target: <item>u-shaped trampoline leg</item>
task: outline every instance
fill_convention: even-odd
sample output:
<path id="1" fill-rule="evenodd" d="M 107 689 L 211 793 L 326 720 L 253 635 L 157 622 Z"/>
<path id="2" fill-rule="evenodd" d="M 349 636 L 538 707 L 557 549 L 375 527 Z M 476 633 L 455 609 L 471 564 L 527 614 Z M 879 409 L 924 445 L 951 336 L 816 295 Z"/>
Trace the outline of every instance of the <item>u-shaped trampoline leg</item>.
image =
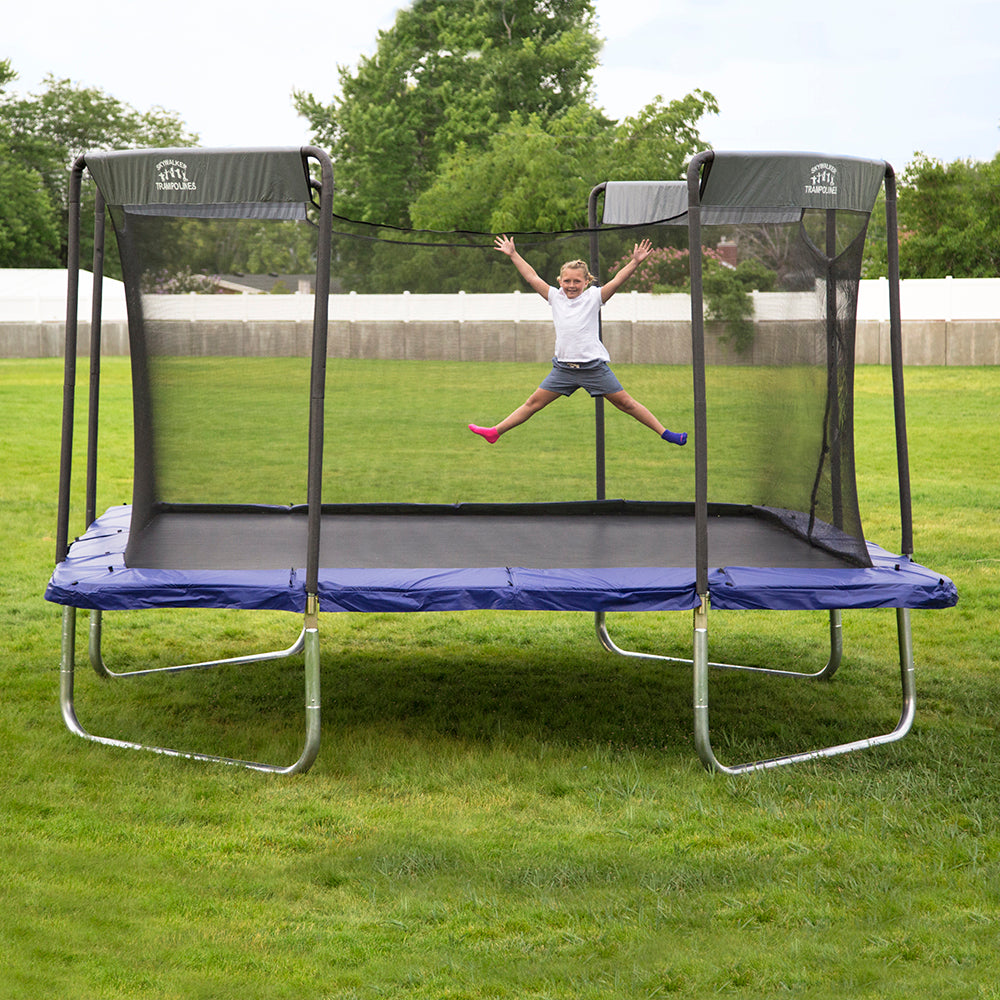
<path id="1" fill-rule="evenodd" d="M 707 662 L 708 667 L 719 669 L 743 671 L 789 677 L 812 679 L 831 679 L 842 662 L 843 648 L 842 611 L 835 609 L 829 611 L 830 654 L 826 665 L 816 672 L 803 672 L 711 661 Z M 610 636 L 607 626 L 605 612 L 599 610 L 595 615 L 595 628 L 600 643 L 608 652 L 627 657 L 648 659 L 692 665 L 692 659 L 628 650 L 619 647 Z"/>
<path id="2" fill-rule="evenodd" d="M 321 740 L 320 651 L 317 615 L 307 615 L 306 624 L 298 640 L 288 650 L 275 653 L 117 674 L 106 672 L 103 676 L 124 677 L 190 669 L 198 667 L 256 661 L 304 651 L 305 725 L 306 732 L 303 749 L 298 759 L 290 765 L 284 766 L 162 747 L 95 735 L 86 730 L 80 723 L 75 710 L 74 693 L 76 642 L 76 608 L 66 606 L 63 611 L 61 645 L 60 682 L 60 707 L 65 724 L 71 733 L 92 742 L 125 749 L 145 750 L 164 755 L 211 762 L 225 763 L 263 772 L 282 774 L 305 773 L 317 758 Z M 93 661 L 95 634 L 99 654 L 100 628 L 98 619 L 97 630 L 91 629 L 90 652 Z"/>
<path id="3" fill-rule="evenodd" d="M 901 690 L 901 708 L 899 720 L 894 728 L 887 733 L 814 750 L 731 766 L 726 766 L 719 762 L 712 749 L 709 728 L 708 695 L 707 607 L 695 610 L 694 639 L 694 717 L 695 741 L 698 755 L 707 769 L 730 775 L 735 775 L 833 756 L 895 742 L 903 738 L 910 731 L 915 717 L 915 674 L 909 608 L 896 608 L 897 639 L 899 655 Z"/>
<path id="4" fill-rule="evenodd" d="M 707 617 L 707 599 L 703 597 L 701 605 L 694 612 L 693 639 L 693 691 L 694 737 L 697 753 L 703 764 L 711 770 L 722 769 L 712 750 L 710 739 L 708 707 L 709 703 Z"/>
<path id="5" fill-rule="evenodd" d="M 305 629 L 304 627 L 293 644 L 285 649 L 249 654 L 241 656 L 129 671 L 112 671 L 106 664 L 102 650 L 103 628 L 103 613 L 99 610 L 92 610 L 89 614 L 88 651 L 90 662 L 96 673 L 104 679 L 118 679 L 164 673 L 175 673 L 187 670 L 206 669 L 221 666 L 249 664 L 290 657 L 302 651 L 305 643 Z"/>
<path id="6" fill-rule="evenodd" d="M 86 738 L 90 738 L 88 733 L 81 727 L 75 713 L 74 696 L 75 650 L 76 607 L 64 606 L 62 618 L 60 676 L 60 708 L 65 725 L 73 734 Z"/>

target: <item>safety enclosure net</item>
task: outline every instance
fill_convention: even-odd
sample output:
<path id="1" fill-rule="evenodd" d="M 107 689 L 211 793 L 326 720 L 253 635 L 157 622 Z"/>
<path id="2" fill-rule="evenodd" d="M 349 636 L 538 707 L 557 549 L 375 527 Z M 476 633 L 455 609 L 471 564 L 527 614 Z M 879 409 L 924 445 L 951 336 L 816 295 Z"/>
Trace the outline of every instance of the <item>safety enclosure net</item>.
<path id="1" fill-rule="evenodd" d="M 329 249 L 321 247 L 319 210 L 301 150 L 217 151 L 163 150 L 87 155 L 87 165 L 109 207 L 127 288 L 135 418 L 134 527 L 168 506 L 292 505 L 305 503 L 317 381 L 313 323 L 302 307 L 329 287 L 329 319 L 320 370 L 326 442 L 320 461 L 324 501 L 448 502 L 489 497 L 456 495 L 449 471 L 463 462 L 455 452 L 440 455 L 435 480 L 400 497 L 378 462 L 401 454 L 392 425 L 353 412 L 351 386 L 354 379 L 386 378 L 386 409 L 393 407 L 393 379 L 404 378 L 425 389 L 419 411 L 432 414 L 439 394 L 463 389 L 435 360 L 513 360 L 536 362 L 535 385 L 544 376 L 553 341 L 546 308 L 493 245 L 493 233 L 412 231 L 333 217 Z M 855 484 L 853 389 L 856 300 L 866 231 L 885 168 L 881 162 L 798 154 L 714 154 L 700 165 L 695 181 L 609 183 L 598 188 L 589 226 L 570 233 L 513 233 L 520 253 L 553 285 L 564 260 L 585 259 L 602 283 L 623 263 L 635 242 L 649 238 L 656 250 L 629 288 L 655 292 L 643 317 L 605 322 L 613 366 L 629 389 L 625 370 L 638 338 L 670 343 L 662 398 L 644 398 L 651 409 L 694 419 L 685 470 L 660 476 L 642 500 L 694 501 L 699 476 L 710 504 L 749 505 L 774 515 L 787 530 L 858 565 L 868 563 Z M 507 295 L 520 290 L 540 308 L 514 329 L 456 311 L 457 299 Z M 203 319 L 209 292 L 277 290 L 263 319 L 246 318 L 243 295 L 211 295 L 211 321 Z M 657 319 L 656 298 L 690 294 L 693 323 Z M 414 363 L 401 374 L 377 375 L 349 363 L 376 357 Z M 534 387 L 521 381 L 509 386 L 509 408 L 480 416 L 498 420 Z M 627 470 L 631 444 L 619 451 L 611 434 L 608 462 Z M 358 303 L 381 297 L 383 315 L 359 312 Z M 501 474 L 489 488 L 495 499 L 510 500 Z M 517 341 L 505 355 L 497 346 L 512 336 Z M 417 318 L 406 311 L 419 298 Z M 470 419 L 480 415 L 470 398 Z"/>
<path id="2" fill-rule="evenodd" d="M 746 503 L 775 511 L 790 530 L 861 565 L 867 562 L 856 487 L 853 396 L 857 299 L 867 227 L 886 171 L 884 162 L 793 153 L 711 153 L 694 163 L 687 184 L 607 185 L 604 219 L 610 223 L 641 222 L 644 213 L 679 212 L 671 221 L 685 223 L 692 251 L 693 307 L 696 379 L 704 378 L 702 458 L 698 472 L 708 503 Z"/>

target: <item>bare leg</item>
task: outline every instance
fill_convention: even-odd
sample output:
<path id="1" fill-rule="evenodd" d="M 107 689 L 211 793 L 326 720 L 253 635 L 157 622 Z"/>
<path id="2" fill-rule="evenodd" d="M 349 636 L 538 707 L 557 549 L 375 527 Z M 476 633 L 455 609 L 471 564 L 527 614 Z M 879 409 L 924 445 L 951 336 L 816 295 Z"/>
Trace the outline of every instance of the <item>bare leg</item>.
<path id="1" fill-rule="evenodd" d="M 645 426 L 655 431 L 661 438 L 675 444 L 684 445 L 687 441 L 687 434 L 683 432 L 670 432 L 664 426 L 651 412 L 647 407 L 635 400 L 624 390 L 609 394 L 604 397 L 620 410 L 636 419 Z"/>
<path id="2" fill-rule="evenodd" d="M 526 421 L 537 412 L 559 397 L 559 393 L 537 388 L 524 403 L 493 428 L 484 428 L 469 424 L 470 430 L 482 436 L 492 443 L 502 434 Z"/>
<path id="3" fill-rule="evenodd" d="M 608 394 L 604 397 L 617 408 L 637 420 L 645 426 L 655 431 L 658 435 L 662 435 L 666 428 L 652 413 L 649 409 L 630 396 L 624 389 L 617 392 Z"/>
<path id="4" fill-rule="evenodd" d="M 497 425 L 496 429 L 501 435 L 514 427 L 523 423 L 540 410 L 559 397 L 561 395 L 538 387 L 523 404 Z"/>

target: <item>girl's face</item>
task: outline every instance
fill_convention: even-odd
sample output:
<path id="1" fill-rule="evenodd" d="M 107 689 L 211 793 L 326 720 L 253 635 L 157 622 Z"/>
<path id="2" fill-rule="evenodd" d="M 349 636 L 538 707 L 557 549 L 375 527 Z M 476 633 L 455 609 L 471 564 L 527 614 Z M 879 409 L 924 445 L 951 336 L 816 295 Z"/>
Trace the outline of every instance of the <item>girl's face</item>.
<path id="1" fill-rule="evenodd" d="M 587 280 L 585 271 L 581 269 L 571 268 L 564 268 L 561 272 L 559 278 L 559 283 L 561 288 L 568 298 L 572 299 L 579 296 L 587 287 Z"/>

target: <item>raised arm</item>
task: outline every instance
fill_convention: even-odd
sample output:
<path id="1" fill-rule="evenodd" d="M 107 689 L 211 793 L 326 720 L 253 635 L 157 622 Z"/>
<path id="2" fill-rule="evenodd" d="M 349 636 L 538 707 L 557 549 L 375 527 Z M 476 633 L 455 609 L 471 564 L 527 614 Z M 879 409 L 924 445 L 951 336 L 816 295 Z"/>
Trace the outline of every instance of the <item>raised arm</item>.
<path id="1" fill-rule="evenodd" d="M 496 236 L 494 245 L 495 249 L 507 255 L 511 260 L 518 272 L 532 288 L 547 300 L 551 286 L 537 274 L 534 268 L 525 261 L 517 251 L 513 240 L 506 235 Z"/>
<path id="2" fill-rule="evenodd" d="M 629 261 L 624 264 L 608 282 L 601 286 L 602 303 L 607 302 L 624 283 L 635 271 L 639 264 L 647 258 L 652 251 L 652 245 L 647 238 L 639 243 L 635 244 Z"/>

